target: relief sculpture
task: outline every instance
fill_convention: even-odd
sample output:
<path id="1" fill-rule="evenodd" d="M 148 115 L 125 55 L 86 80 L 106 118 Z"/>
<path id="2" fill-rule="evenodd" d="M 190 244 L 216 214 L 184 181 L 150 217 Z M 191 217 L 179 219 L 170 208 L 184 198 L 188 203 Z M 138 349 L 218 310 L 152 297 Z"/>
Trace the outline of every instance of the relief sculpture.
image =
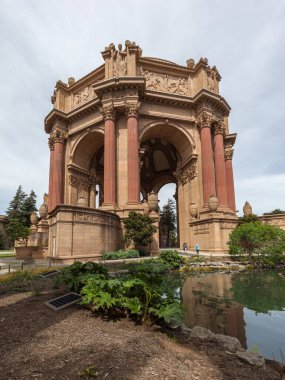
<path id="1" fill-rule="evenodd" d="M 146 78 L 146 87 L 147 89 L 156 91 L 165 92 L 181 95 L 189 96 L 190 94 L 188 83 L 186 79 L 182 78 L 169 78 L 168 75 L 164 75 L 156 74 L 151 72 L 145 71 L 144 74 Z"/>
<path id="2" fill-rule="evenodd" d="M 96 95 L 93 88 L 93 85 L 90 85 L 74 94 L 74 108 L 78 107 L 83 104 L 84 104 L 93 99 L 97 96 Z"/>

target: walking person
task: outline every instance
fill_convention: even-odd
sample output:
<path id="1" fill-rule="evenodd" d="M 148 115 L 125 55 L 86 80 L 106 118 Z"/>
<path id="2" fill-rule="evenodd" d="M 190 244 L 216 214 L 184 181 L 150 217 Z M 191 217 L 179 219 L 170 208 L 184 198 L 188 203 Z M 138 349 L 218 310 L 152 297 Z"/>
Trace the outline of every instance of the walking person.
<path id="1" fill-rule="evenodd" d="M 183 243 L 183 250 L 185 254 L 187 250 L 187 244 L 185 243 Z"/>
<path id="2" fill-rule="evenodd" d="M 200 251 L 199 245 L 197 242 L 195 246 L 196 254 L 199 255 L 199 249 Z"/>

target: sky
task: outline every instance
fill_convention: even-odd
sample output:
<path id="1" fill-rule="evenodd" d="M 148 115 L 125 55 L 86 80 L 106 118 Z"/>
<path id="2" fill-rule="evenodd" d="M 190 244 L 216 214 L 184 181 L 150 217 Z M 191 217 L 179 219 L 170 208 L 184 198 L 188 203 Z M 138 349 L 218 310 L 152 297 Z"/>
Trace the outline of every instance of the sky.
<path id="1" fill-rule="evenodd" d="M 103 63 L 101 51 L 113 41 L 116 45 L 127 40 L 135 41 L 143 50 L 143 56 L 163 58 L 184 65 L 189 58 L 207 57 L 211 66 L 216 65 L 222 77 L 220 84 L 220 93 L 231 106 L 230 131 L 237 133 L 233 163 L 237 207 L 241 212 L 245 200 L 249 201 L 255 213 L 260 214 L 278 208 L 285 210 L 285 129 L 285 1 L 241 0 L 120 0 L 112 1 L 88 0 L 0 0 L 0 70 L 1 76 L 0 99 L 0 214 L 4 214 L 19 185 L 28 193 L 33 189 L 38 196 L 38 207 L 42 202 L 42 195 L 48 190 L 49 157 L 48 136 L 44 131 L 44 118 L 52 108 L 50 100 L 56 81 L 60 79 L 64 82 L 71 76 L 79 79 Z M 173 187 L 164 190 L 160 205 L 173 194 Z"/>

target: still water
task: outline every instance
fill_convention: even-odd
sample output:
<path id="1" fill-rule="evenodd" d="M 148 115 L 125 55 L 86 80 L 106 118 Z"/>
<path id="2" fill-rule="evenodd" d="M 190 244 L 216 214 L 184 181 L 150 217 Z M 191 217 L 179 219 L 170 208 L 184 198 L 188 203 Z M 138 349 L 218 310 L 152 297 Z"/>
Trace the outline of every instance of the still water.
<path id="1" fill-rule="evenodd" d="M 238 338 L 244 348 L 250 351 L 259 351 L 264 357 L 281 361 L 285 361 L 285 272 L 265 271 L 228 274 L 221 273 L 188 275 L 183 280 L 182 295 L 185 312 L 185 324 L 190 327 L 198 325 L 209 329 L 216 333 L 228 335 Z"/>

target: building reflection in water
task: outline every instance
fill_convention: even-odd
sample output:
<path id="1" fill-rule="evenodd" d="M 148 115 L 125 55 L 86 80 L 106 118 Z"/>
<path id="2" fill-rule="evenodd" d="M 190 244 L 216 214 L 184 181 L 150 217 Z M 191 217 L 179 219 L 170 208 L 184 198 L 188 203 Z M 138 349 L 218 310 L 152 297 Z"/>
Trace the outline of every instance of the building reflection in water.
<path id="1" fill-rule="evenodd" d="M 185 324 L 190 327 L 199 326 L 207 328 L 216 333 L 232 336 L 238 338 L 243 348 L 247 349 L 243 308 L 241 304 L 234 301 L 232 291 L 231 293 L 232 279 L 231 274 L 225 274 L 221 275 L 217 274 L 200 274 L 202 275 L 189 276 L 185 281 L 183 285 L 182 292 L 183 302 L 185 310 Z"/>

